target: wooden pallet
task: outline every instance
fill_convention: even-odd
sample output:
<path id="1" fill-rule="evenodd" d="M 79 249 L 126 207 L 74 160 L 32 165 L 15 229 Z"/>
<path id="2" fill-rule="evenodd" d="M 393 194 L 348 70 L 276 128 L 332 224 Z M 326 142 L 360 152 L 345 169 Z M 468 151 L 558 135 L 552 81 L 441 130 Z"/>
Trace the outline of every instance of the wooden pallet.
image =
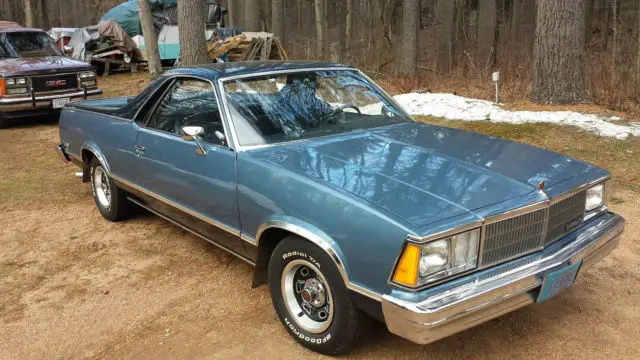
<path id="1" fill-rule="evenodd" d="M 214 60 L 222 56 L 223 54 L 228 53 L 228 61 L 248 61 L 271 60 L 288 60 L 288 55 L 281 44 L 278 38 L 271 33 L 244 33 L 237 36 L 228 38 L 223 41 L 216 38 L 211 40 L 208 44 L 208 53 L 210 58 Z"/>

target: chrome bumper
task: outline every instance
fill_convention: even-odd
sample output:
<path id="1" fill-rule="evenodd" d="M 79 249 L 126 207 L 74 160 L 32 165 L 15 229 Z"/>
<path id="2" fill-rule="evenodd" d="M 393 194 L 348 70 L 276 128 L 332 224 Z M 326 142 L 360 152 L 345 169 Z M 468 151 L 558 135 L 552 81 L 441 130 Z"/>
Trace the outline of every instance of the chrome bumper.
<path id="1" fill-rule="evenodd" d="M 535 302 L 546 274 L 582 259 L 582 264 L 578 276 L 613 250 L 618 244 L 624 229 L 624 219 L 612 213 L 607 213 L 589 222 L 581 229 L 542 251 L 435 287 L 418 293 L 409 293 L 405 291 L 394 291 L 389 295 L 382 295 L 382 307 L 385 321 L 390 332 L 420 344 L 427 344 L 482 323 Z"/>
<path id="2" fill-rule="evenodd" d="M 89 96 L 101 95 L 104 92 L 100 89 L 92 89 L 87 91 L 81 90 L 79 91 L 67 92 L 45 95 L 37 95 L 34 97 L 29 96 L 13 97 L 8 97 L 0 98 L 0 112 L 6 112 L 27 110 L 47 108 L 52 108 L 52 100 L 62 98 L 70 98 L 72 101 L 84 99 Z"/>

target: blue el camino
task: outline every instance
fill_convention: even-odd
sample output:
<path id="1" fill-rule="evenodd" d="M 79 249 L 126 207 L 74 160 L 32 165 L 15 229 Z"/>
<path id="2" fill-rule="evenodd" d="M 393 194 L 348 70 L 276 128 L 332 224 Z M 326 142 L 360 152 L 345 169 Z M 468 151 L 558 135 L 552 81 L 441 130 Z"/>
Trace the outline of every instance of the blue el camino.
<path id="1" fill-rule="evenodd" d="M 305 347 L 326 354 L 338 354 L 351 348 L 371 318 L 384 322 L 391 332 L 420 344 L 429 343 L 527 305 L 545 300 L 570 286 L 576 278 L 617 246 L 625 220 L 607 209 L 612 182 L 607 171 L 569 157 L 538 148 L 476 133 L 416 122 L 378 86 L 354 67 L 328 63 L 289 61 L 214 64 L 168 71 L 137 96 L 74 102 L 65 107 L 60 117 L 61 158 L 82 167 L 84 181 L 90 183 L 98 210 L 110 222 L 127 218 L 134 203 L 231 253 L 255 267 L 253 286 L 268 284 L 276 313 L 288 332 Z"/>

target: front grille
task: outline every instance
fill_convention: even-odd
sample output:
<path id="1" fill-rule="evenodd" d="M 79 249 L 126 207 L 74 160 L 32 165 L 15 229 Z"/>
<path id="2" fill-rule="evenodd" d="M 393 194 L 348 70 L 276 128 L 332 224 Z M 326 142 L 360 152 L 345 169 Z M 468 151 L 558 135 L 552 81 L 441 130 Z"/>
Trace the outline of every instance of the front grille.
<path id="1" fill-rule="evenodd" d="M 529 213 L 493 223 L 487 225 L 485 229 L 486 233 L 482 256 L 481 266 L 489 266 L 542 248 L 544 236 L 545 226 L 548 216 L 548 209 L 546 208 Z"/>
<path id="2" fill-rule="evenodd" d="M 584 217 L 584 213 L 586 198 L 586 193 L 583 191 L 559 202 L 551 206 L 550 211 L 548 228 L 544 245 L 548 245 L 556 241 L 566 233 L 574 229 L 582 224 Z"/>
<path id="3" fill-rule="evenodd" d="M 35 76 L 31 78 L 31 83 L 33 88 L 35 92 L 46 92 L 63 90 L 76 89 L 78 88 L 78 79 L 76 74 L 53 74 L 55 75 L 39 76 Z"/>
<path id="4" fill-rule="evenodd" d="M 585 203 L 586 199 L 584 190 L 550 206 L 542 209 L 485 225 L 484 243 L 480 257 L 480 267 L 491 266 L 540 249 L 551 244 L 569 232 L 580 226 L 583 220 Z"/>

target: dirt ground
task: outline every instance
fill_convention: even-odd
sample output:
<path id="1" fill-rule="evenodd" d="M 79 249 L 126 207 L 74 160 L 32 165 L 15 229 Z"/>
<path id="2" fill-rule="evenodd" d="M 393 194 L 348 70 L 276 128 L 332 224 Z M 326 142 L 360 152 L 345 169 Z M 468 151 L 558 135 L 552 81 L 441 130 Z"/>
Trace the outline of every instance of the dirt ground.
<path id="1" fill-rule="evenodd" d="M 229 358 L 268 359 L 318 358 L 322 357 L 306 350 L 290 338 L 276 317 L 266 287 L 250 288 L 252 270 L 250 266 L 155 216 L 143 214 L 131 220 L 116 224 L 103 220 L 95 206 L 88 186 L 74 176 L 75 167 L 63 164 L 54 150 L 58 140 L 57 125 L 54 120 L 35 120 L 0 132 L 0 359 L 225 359 Z M 374 326 L 365 342 L 345 358 L 359 359 L 640 359 L 640 193 L 621 186 L 612 207 L 627 219 L 627 229 L 619 248 L 603 261 L 579 277 L 574 288 L 544 303 L 533 305 L 427 346 L 418 346 L 388 333 L 383 325 Z"/>

